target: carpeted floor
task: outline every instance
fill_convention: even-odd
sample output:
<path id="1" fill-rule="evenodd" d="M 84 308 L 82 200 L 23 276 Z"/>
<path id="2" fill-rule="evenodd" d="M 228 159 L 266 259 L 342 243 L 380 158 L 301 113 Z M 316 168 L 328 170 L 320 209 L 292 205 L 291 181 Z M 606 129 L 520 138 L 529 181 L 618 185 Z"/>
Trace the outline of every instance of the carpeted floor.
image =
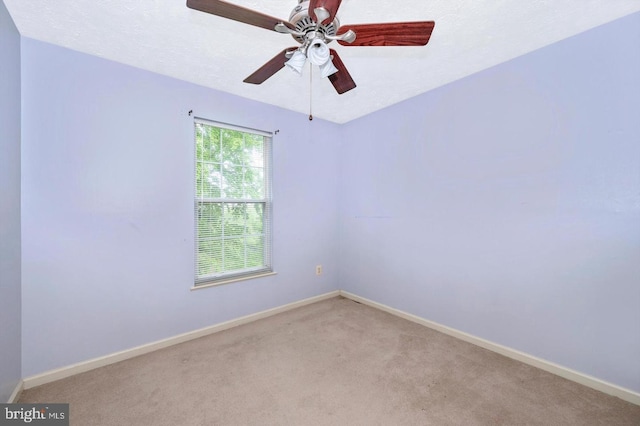
<path id="1" fill-rule="evenodd" d="M 71 426 L 213 425 L 603 425 L 640 425 L 640 407 L 364 305 L 339 297 L 303 307 L 265 319 L 25 391 L 18 402 L 70 402 Z"/>

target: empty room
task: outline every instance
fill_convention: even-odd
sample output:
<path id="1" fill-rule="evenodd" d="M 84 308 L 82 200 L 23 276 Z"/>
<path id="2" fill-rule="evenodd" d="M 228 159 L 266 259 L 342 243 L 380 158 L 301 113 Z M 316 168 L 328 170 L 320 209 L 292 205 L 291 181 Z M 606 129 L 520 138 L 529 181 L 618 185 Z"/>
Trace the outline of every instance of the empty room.
<path id="1" fill-rule="evenodd" d="M 540 2 L 443 1 L 237 0 L 1 0 L 0 11 L 0 424 L 18 424 L 47 409 L 60 425 L 416 424 L 420 425 L 640 425 L 640 4 L 639 0 Z"/>

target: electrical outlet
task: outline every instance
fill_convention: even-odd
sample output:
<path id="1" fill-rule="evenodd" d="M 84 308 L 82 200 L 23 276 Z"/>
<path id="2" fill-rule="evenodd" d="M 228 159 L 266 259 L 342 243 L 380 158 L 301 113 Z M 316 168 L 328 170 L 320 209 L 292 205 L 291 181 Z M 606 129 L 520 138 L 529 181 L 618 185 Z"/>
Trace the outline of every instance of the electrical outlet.
<path id="1" fill-rule="evenodd" d="M 322 265 L 317 265 L 316 268 L 316 275 L 322 275 Z"/>

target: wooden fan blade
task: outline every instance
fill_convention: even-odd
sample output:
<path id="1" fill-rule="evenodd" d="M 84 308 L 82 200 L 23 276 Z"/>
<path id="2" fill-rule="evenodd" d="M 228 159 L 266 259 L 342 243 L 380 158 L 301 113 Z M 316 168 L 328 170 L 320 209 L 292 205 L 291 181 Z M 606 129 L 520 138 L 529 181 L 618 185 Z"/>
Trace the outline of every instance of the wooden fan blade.
<path id="1" fill-rule="evenodd" d="M 328 77 L 338 94 L 342 94 L 356 87 L 356 85 L 354 81 L 347 70 L 345 65 L 341 60 L 338 54 L 334 49 L 330 49 L 330 53 L 332 57 L 332 61 L 334 65 L 339 71 L 333 74 Z"/>
<path id="2" fill-rule="evenodd" d="M 317 18 L 315 14 L 315 9 L 319 7 L 323 8 L 329 12 L 329 17 L 325 19 L 322 23 L 331 23 L 334 19 L 336 15 L 342 0 L 310 0 L 308 12 L 310 17 L 312 18 L 314 22 L 317 22 Z"/>
<path id="3" fill-rule="evenodd" d="M 286 21 L 257 12 L 253 10 L 249 9 L 219 0 L 187 0 L 187 7 L 196 10 L 219 16 L 240 22 L 275 31 L 275 24 L 282 23 L 293 30 L 294 26 Z"/>
<path id="4" fill-rule="evenodd" d="M 285 49 L 270 60 L 243 81 L 246 83 L 257 84 L 261 84 L 280 70 L 284 67 L 287 60 L 286 55 L 285 55 L 287 51 L 297 50 L 297 47 L 291 47 L 286 49 Z"/>
<path id="5" fill-rule="evenodd" d="M 421 21 L 419 22 L 410 22 L 388 23 L 345 25 L 340 27 L 338 34 L 339 35 L 352 29 L 356 34 L 356 40 L 352 43 L 348 43 L 344 41 L 338 40 L 341 45 L 348 46 L 422 46 L 427 45 L 436 22 L 431 21 Z"/>

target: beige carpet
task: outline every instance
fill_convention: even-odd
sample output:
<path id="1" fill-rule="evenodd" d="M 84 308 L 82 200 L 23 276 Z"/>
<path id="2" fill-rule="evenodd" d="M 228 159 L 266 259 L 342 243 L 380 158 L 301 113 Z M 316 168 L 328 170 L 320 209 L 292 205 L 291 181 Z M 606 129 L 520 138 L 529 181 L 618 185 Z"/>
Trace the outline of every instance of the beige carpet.
<path id="1" fill-rule="evenodd" d="M 105 425 L 486 425 L 640 425 L 640 407 L 545 372 L 350 300 L 338 297 L 294 310 L 252 323 L 25 391 L 19 402 L 70 402 L 71 426 Z"/>

